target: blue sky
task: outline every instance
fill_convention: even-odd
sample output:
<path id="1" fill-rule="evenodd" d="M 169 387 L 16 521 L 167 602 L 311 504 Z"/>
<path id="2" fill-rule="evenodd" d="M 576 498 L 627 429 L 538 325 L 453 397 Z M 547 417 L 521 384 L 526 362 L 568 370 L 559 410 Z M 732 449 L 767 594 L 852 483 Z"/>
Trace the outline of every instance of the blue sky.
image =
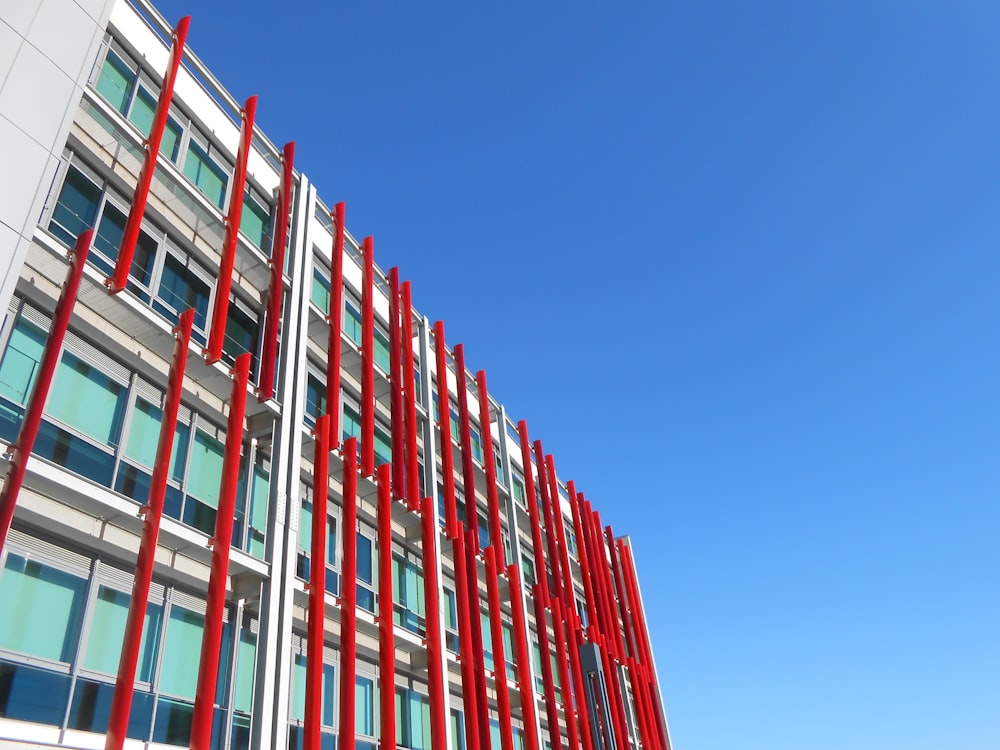
<path id="1" fill-rule="evenodd" d="M 997 327 L 1000 229 L 1000 5 L 985 2 L 525 3 L 262 3 L 160 1 L 169 19 L 193 14 L 189 43 L 236 97 L 259 94 L 258 122 L 275 142 L 298 141 L 297 165 L 311 176 L 327 203 L 346 199 L 348 224 L 355 236 L 374 234 L 377 263 L 413 280 L 414 305 L 432 320 L 445 319 L 449 343 L 465 343 L 469 367 L 488 371 L 490 388 L 555 456 L 560 477 L 573 479 L 616 530 L 633 538 L 676 750 L 931 749 L 997 750 L 1000 745 L 1000 645 L 998 476 L 1000 391 Z"/>

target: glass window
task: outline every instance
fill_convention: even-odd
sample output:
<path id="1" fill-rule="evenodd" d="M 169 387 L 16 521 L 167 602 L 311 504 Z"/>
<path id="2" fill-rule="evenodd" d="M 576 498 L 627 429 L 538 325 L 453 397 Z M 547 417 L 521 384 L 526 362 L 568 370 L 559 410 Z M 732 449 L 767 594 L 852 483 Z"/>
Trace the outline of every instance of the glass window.
<path id="1" fill-rule="evenodd" d="M 473 457 L 478 463 L 482 464 L 484 459 L 483 454 L 483 448 L 479 431 L 475 426 L 471 426 L 471 440 Z"/>
<path id="2" fill-rule="evenodd" d="M 240 640 L 238 646 L 235 690 L 233 704 L 235 710 L 248 713 L 252 710 L 252 706 L 257 637 L 248 627 L 242 627 L 240 635 Z"/>
<path id="3" fill-rule="evenodd" d="M 136 76 L 136 72 L 113 50 L 109 50 L 96 82 L 96 90 L 116 109 L 124 115 L 128 106 Z"/>
<path id="4" fill-rule="evenodd" d="M 194 699 L 200 659 L 204 616 L 174 605 L 171 609 L 166 628 L 166 637 L 158 684 L 160 692 L 181 698 Z"/>
<path id="5" fill-rule="evenodd" d="M 464 727 L 464 717 L 462 712 L 452 709 L 450 717 L 451 725 L 452 745 L 451 743 L 452 750 L 464 750 L 465 746 Z"/>
<path id="6" fill-rule="evenodd" d="M 310 373 L 307 377 L 306 408 L 307 422 L 314 425 L 314 420 L 320 416 L 326 413 L 326 393 L 325 384 L 319 380 L 320 379 Z"/>
<path id="7" fill-rule="evenodd" d="M 80 233 L 94 225 L 101 196 L 101 188 L 84 175 L 80 170 L 70 165 L 61 191 L 52 215 L 48 230 L 68 245 L 72 245 Z"/>
<path id="8" fill-rule="evenodd" d="M 396 688 L 396 714 L 398 733 L 398 744 L 413 750 L 431 750 L 430 706 L 427 697 L 413 691 L 402 688 Z"/>
<path id="9" fill-rule="evenodd" d="M 217 507 L 222 474 L 224 447 L 223 443 L 199 429 L 196 433 L 190 460 L 190 468 L 188 474 L 187 490 L 189 494 L 199 499 L 213 509 Z"/>
<path id="10" fill-rule="evenodd" d="M 360 346 L 362 343 L 362 323 L 360 311 L 349 301 L 345 301 L 345 313 L 343 317 L 343 324 L 344 330 L 353 341 Z"/>
<path id="11" fill-rule="evenodd" d="M 13 553 L 9 552 L 0 581 L 0 647 L 53 661 L 70 662 L 75 652 L 83 610 L 86 580 Z"/>
<path id="12" fill-rule="evenodd" d="M 258 248 L 269 250 L 270 213 L 268 208 L 262 205 L 247 192 L 244 196 L 244 202 L 241 214 L 240 229 L 247 238 Z"/>
<path id="13" fill-rule="evenodd" d="M 375 599 L 373 587 L 374 549 L 373 540 L 359 531 L 357 535 L 357 602 L 358 606 L 370 612 L 374 612 L 375 606 Z"/>
<path id="14" fill-rule="evenodd" d="M 254 363 L 256 362 L 257 342 L 259 330 L 257 320 L 234 303 L 229 303 L 223 349 L 226 355 L 234 362 L 237 356 L 249 351 L 253 356 Z"/>
<path id="15" fill-rule="evenodd" d="M 96 251 L 89 258 L 94 265 L 106 273 L 111 274 L 118 257 L 127 221 L 127 214 L 106 201 L 93 243 Z M 140 230 L 129 272 L 131 277 L 145 287 L 149 285 L 158 244 L 147 232 Z"/>
<path id="16" fill-rule="evenodd" d="M 393 580 L 394 618 L 395 622 L 414 633 L 423 634 L 424 630 L 424 602 L 423 577 L 417 566 L 412 562 L 399 557 L 393 557 Z"/>
<path id="17" fill-rule="evenodd" d="M 168 253 L 165 258 L 156 302 L 153 306 L 175 323 L 180 312 L 192 307 L 195 311 L 195 326 L 203 332 L 206 328 L 208 307 L 211 290 L 209 284 L 197 276 L 177 257 Z M 199 338 L 204 344 L 204 336 Z"/>
<path id="18" fill-rule="evenodd" d="M 63 355 L 55 376 L 55 380 L 46 403 L 46 412 L 75 430 L 105 445 L 117 445 L 125 405 L 126 388 L 83 361 L 71 352 L 66 351 Z"/>
<path id="19" fill-rule="evenodd" d="M 147 138 L 151 130 L 157 104 L 157 98 L 143 86 L 139 86 L 129 118 Z M 159 153 L 171 161 L 175 162 L 178 155 L 182 131 L 181 127 L 172 118 L 168 117 L 161 142 Z"/>
<path id="20" fill-rule="evenodd" d="M 158 407 L 142 398 L 137 398 L 131 416 L 128 438 L 125 447 L 125 456 L 150 469 L 154 466 L 162 418 L 162 410 Z M 173 443 L 171 458 L 171 478 L 176 481 L 182 481 L 187 457 L 190 428 L 177 421 Z"/>
<path id="21" fill-rule="evenodd" d="M 444 606 L 444 620 L 445 628 L 446 648 L 456 654 L 459 652 L 459 639 L 457 617 L 457 612 L 456 593 L 452 590 L 448 588 L 444 588 L 445 599 Z"/>
<path id="22" fill-rule="evenodd" d="M 0 705 L 0 715 L 6 718 L 42 724 L 58 725 L 62 723 L 70 687 L 70 676 L 21 664 L 0 661 L 0 684 L 4 689 L 1 695 L 4 701 Z"/>
<path id="23" fill-rule="evenodd" d="M 105 586 L 99 587 L 88 640 L 83 661 L 83 668 L 111 675 L 117 674 L 130 603 L 130 595 Z M 162 606 L 151 603 L 147 605 L 140 646 L 137 679 L 151 683 L 159 640 L 162 617 Z"/>
<path id="24" fill-rule="evenodd" d="M 331 282 L 314 265 L 312 280 L 310 299 L 315 304 L 326 314 L 329 314 L 329 310 L 331 291 Z"/>
<path id="25" fill-rule="evenodd" d="M 0 360 L 0 395 L 20 405 L 24 405 L 34 383 L 46 339 L 46 333 L 40 328 L 19 317 L 11 333 L 6 350 Z"/>
<path id="26" fill-rule="evenodd" d="M 291 719 L 300 721 L 304 720 L 306 673 L 306 656 L 302 654 L 295 654 L 293 669 L 293 682 Z M 324 662 L 322 677 L 323 706 L 321 723 L 326 726 L 333 726 L 335 673 L 334 666 Z"/>
<path id="27" fill-rule="evenodd" d="M 374 331 L 373 344 L 374 361 L 384 372 L 388 373 L 391 371 L 390 358 L 390 350 L 388 336 L 376 327 Z"/>
<path id="28" fill-rule="evenodd" d="M 269 473 L 260 467 L 256 466 L 252 469 L 251 490 L 249 553 L 263 560 L 265 549 L 269 488 Z"/>
<path id="29" fill-rule="evenodd" d="M 208 154 L 205 149 L 192 140 L 189 145 L 185 161 L 184 172 L 195 184 L 201 192 L 220 208 L 224 205 L 228 178 L 226 173 Z"/>
<path id="30" fill-rule="evenodd" d="M 374 683 L 372 679 L 364 676 L 356 676 L 355 715 L 356 734 L 374 737 L 375 732 L 374 721 Z"/>

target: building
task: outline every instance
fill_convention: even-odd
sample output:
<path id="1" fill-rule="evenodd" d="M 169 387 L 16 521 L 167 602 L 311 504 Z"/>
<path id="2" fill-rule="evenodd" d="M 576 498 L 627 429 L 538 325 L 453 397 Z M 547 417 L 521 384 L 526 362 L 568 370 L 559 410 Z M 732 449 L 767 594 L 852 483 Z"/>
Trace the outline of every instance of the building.
<path id="1" fill-rule="evenodd" d="M 0 553 L 0 746 L 105 747 L 143 525 L 140 509 L 150 494 L 179 315 L 193 308 L 193 327 L 169 465 L 153 577 L 141 633 L 126 747 L 189 745 L 207 614 L 206 596 L 226 457 L 238 470 L 214 703 L 208 698 L 212 748 L 303 748 L 309 716 L 316 716 L 322 748 L 348 744 L 338 734 L 353 721 L 357 747 L 376 747 L 384 705 L 400 747 L 570 747 L 671 746 L 627 538 L 615 539 L 571 482 L 558 481 L 554 463 L 464 366 L 464 351 L 445 348 L 442 330 L 411 308 L 407 283 L 398 293 L 396 273 L 366 275 L 365 246 L 348 234 L 305 173 L 258 130 L 252 130 L 238 233 L 226 231 L 241 138 L 241 107 L 191 52 L 185 49 L 124 290 L 110 294 L 104 280 L 114 273 L 170 54 L 172 25 L 144 0 L 25 0 L 0 7 L 0 160 L 4 175 L 0 213 L 0 440 L 8 448 L 17 437 L 40 370 L 50 324 L 67 270 L 66 253 L 89 227 L 95 233 L 9 535 Z M 242 431 L 226 429 L 235 401 L 230 368 L 244 351 L 252 355 Z M 358 438 L 363 472 L 347 474 L 352 457 L 316 449 L 329 412 L 338 422 L 335 441 Z M 311 566 L 313 511 L 328 496 L 325 575 Z M 342 721 L 345 643 L 356 648 L 352 719 Z M 379 506 L 379 482 L 365 462 L 389 463 L 393 502 Z M 322 642 L 310 655 L 310 602 L 323 610 Z M 354 617 L 340 601 L 344 576 L 356 579 Z M 289 194 L 288 243 L 271 241 Z M 236 244 L 228 296 L 223 284 L 227 235 Z M 205 364 L 214 333 L 223 336 L 220 361 Z M 269 355 L 269 325 L 280 320 L 280 343 Z M 439 425 L 439 384 L 448 391 L 448 413 Z M 270 259 L 284 249 L 283 273 L 271 275 Z M 380 580 L 392 585 L 391 607 L 379 598 Z M 355 520 L 343 509 L 356 483 Z M 327 493 L 314 493 L 314 476 L 325 476 Z M 220 325 L 213 325 L 221 300 L 229 300 Z M 280 315 L 266 312 L 280 289 Z M 391 667 L 392 691 L 379 690 Z M 344 253 L 333 252 L 339 229 Z"/>

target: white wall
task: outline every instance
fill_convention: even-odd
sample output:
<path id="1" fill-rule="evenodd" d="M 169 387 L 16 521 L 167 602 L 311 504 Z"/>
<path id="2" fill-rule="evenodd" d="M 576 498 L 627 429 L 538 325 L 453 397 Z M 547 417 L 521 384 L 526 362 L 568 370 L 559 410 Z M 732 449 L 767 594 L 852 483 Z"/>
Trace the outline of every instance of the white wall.
<path id="1" fill-rule="evenodd" d="M 112 7 L 117 0 L 0 0 L 0 177 L 0 310 L 6 310 L 17 280 L 29 242 L 40 215 L 85 84 L 97 55 Z"/>

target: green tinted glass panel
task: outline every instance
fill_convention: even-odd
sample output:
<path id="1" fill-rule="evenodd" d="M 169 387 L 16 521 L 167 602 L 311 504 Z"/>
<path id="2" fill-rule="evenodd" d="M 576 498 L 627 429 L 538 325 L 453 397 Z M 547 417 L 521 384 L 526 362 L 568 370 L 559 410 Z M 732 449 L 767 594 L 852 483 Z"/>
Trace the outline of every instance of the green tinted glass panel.
<path id="1" fill-rule="evenodd" d="M 374 683 L 370 678 L 359 676 L 356 679 L 355 712 L 355 720 L 356 732 L 361 735 L 374 736 Z"/>
<path id="2" fill-rule="evenodd" d="M 144 399 L 138 398 L 132 412 L 128 438 L 126 442 L 125 456 L 149 468 L 154 467 L 163 410 Z M 189 426 L 177 422 L 171 455 L 171 477 L 178 482 L 183 478 L 184 468 L 186 462 L 189 434 Z"/>
<path id="3" fill-rule="evenodd" d="M 154 118 L 157 101 L 151 92 L 140 86 L 130 113 L 129 118 L 145 136 L 149 136 Z M 160 146 L 159 153 L 171 161 L 176 161 L 178 154 L 182 131 L 179 125 L 168 116 Z"/>
<path id="4" fill-rule="evenodd" d="M 356 537 L 357 541 L 357 576 L 358 580 L 371 585 L 373 581 L 373 544 L 370 538 L 358 532 Z"/>
<path id="5" fill-rule="evenodd" d="M 499 750 L 503 747 L 502 742 L 502 737 L 499 724 L 496 720 L 490 720 L 490 736 L 491 748 L 494 750 Z"/>
<path id="6" fill-rule="evenodd" d="M 460 712 L 452 711 L 450 717 L 452 742 L 451 744 L 452 750 L 464 750 L 465 746 L 464 727 L 463 716 Z"/>
<path id="7" fill-rule="evenodd" d="M 240 222 L 240 229 L 255 246 L 263 250 L 270 250 L 267 243 L 270 220 L 269 210 L 258 203 L 249 194 L 245 194 L 243 207 Z"/>
<path id="8" fill-rule="evenodd" d="M 0 396 L 7 398 L 21 405 L 25 404 L 36 377 L 46 338 L 45 332 L 20 317 L 11 334 L 7 347 L 0 362 Z"/>
<path id="9" fill-rule="evenodd" d="M 113 50 L 109 50 L 96 83 L 96 89 L 111 105 L 121 113 L 125 113 L 135 79 L 135 72 Z"/>
<path id="10" fill-rule="evenodd" d="M 250 713 L 252 707 L 253 689 L 257 638 L 248 628 L 242 628 L 238 647 L 236 681 L 234 697 L 234 710 Z"/>
<path id="11" fill-rule="evenodd" d="M 117 444 L 125 397 L 125 388 L 69 352 L 64 352 L 46 406 L 46 412 L 73 428 L 105 445 Z"/>
<path id="12" fill-rule="evenodd" d="M 161 692 L 177 697 L 191 699 L 195 697 L 198 668 L 200 657 L 204 616 L 173 605 L 167 624 L 164 653 L 159 676 L 159 688 Z"/>
<path id="13" fill-rule="evenodd" d="M 84 668 L 112 675 L 117 674 L 130 600 L 130 595 L 101 585 L 98 592 L 90 632 L 83 663 Z M 151 682 L 159 640 L 162 618 L 162 606 L 148 603 L 140 646 L 137 679 L 147 682 Z"/>
<path id="14" fill-rule="evenodd" d="M 251 525 L 254 529 L 262 531 L 266 529 L 268 504 L 269 473 L 260 467 L 253 467 L 251 507 L 250 513 Z"/>
<path id="15" fill-rule="evenodd" d="M 291 718 L 300 721 L 304 719 L 305 690 L 306 678 L 306 655 L 296 654 L 293 669 L 292 701 Z M 324 663 L 322 678 L 323 708 L 321 721 L 323 725 L 333 726 L 335 673 L 333 666 Z"/>
<path id="16" fill-rule="evenodd" d="M 208 155 L 198 144 L 192 142 L 189 146 L 185 161 L 184 172 L 195 184 L 201 192 L 220 208 L 224 205 L 227 182 L 226 174 Z"/>
<path id="17" fill-rule="evenodd" d="M 373 340 L 374 346 L 374 356 L 375 362 L 383 371 L 387 373 L 391 371 L 390 360 L 389 342 L 386 335 L 381 331 L 376 328 L 374 332 Z"/>
<path id="18" fill-rule="evenodd" d="M 476 427 L 471 427 L 471 435 L 472 451 L 474 459 L 479 463 L 483 463 L 483 449 L 480 434 Z"/>
<path id="19" fill-rule="evenodd" d="M 72 658 L 79 635 L 86 585 L 83 579 L 17 555 L 9 553 L 0 580 L 0 647 L 54 661 L 69 662 Z"/>
<path id="20" fill-rule="evenodd" d="M 318 269 L 314 268 L 310 295 L 311 301 L 317 305 L 324 313 L 329 314 L 329 310 L 331 290 L 331 284 L 329 280 L 320 273 Z"/>
<path id="21" fill-rule="evenodd" d="M 362 343 L 362 329 L 361 314 L 359 310 L 353 306 L 350 302 L 345 302 L 345 313 L 343 317 L 343 324 L 344 330 L 353 341 L 359 345 Z"/>
<path id="22" fill-rule="evenodd" d="M 198 429 L 192 449 L 188 475 L 187 490 L 190 494 L 213 508 L 217 508 L 222 473 L 224 446 L 221 442 Z"/>

